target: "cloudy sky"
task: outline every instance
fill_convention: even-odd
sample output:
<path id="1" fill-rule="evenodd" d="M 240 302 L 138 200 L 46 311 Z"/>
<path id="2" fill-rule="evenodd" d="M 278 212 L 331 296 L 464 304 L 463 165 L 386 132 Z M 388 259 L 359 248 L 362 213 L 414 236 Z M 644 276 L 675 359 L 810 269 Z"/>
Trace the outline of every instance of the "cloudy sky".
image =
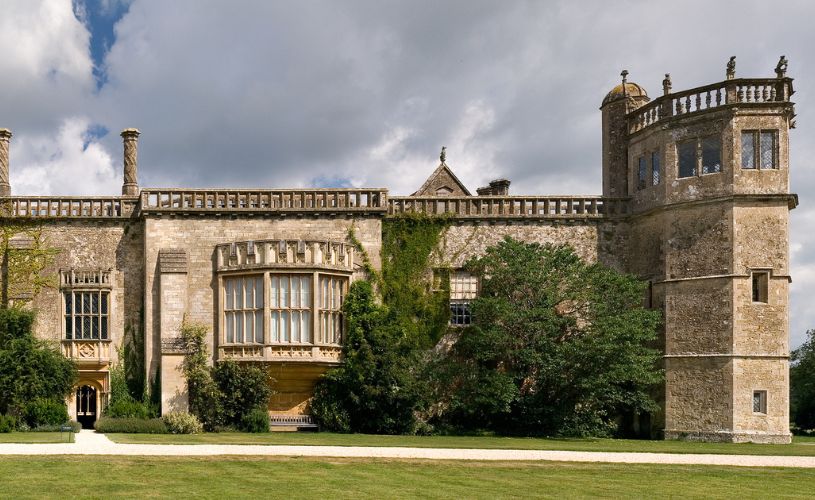
<path id="1" fill-rule="evenodd" d="M 792 190 L 800 195 L 800 207 L 792 212 L 792 292 L 791 331 L 793 347 L 801 343 L 806 329 L 815 327 L 815 312 L 808 301 L 815 296 L 815 195 L 815 175 L 809 162 L 815 152 L 815 106 L 811 84 L 815 79 L 815 32 L 811 28 L 815 2 L 785 1 L 783 7 L 764 1 L 617 1 L 610 10 L 606 1 L 416 0 L 274 1 L 260 0 L 4 0 L 0 20 L 0 127 L 12 128 L 11 179 L 14 194 L 119 194 L 121 187 L 121 128 L 140 128 L 139 174 L 141 186 L 230 187 L 384 186 L 394 194 L 412 193 L 436 166 L 440 146 L 448 146 L 448 163 L 471 190 L 498 176 L 511 178 L 513 194 L 600 194 L 600 102 L 624 68 L 654 96 L 659 94 L 664 73 L 671 72 L 675 91 L 722 80 L 727 58 L 737 55 L 737 76 L 770 77 L 781 53 L 789 58 L 789 75 L 796 78 L 798 125 L 791 138 Z"/>

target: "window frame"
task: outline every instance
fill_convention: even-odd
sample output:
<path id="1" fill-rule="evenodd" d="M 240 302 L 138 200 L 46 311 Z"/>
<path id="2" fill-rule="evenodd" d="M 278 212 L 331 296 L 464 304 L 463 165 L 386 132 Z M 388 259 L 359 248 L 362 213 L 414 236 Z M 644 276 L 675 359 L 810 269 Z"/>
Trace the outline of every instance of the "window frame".
<path id="1" fill-rule="evenodd" d="M 479 296 L 481 281 L 477 275 L 468 272 L 461 269 L 451 269 L 448 274 L 449 298 L 450 320 L 448 324 L 452 327 L 465 327 L 472 324 L 472 315 L 470 307 L 472 301 Z M 457 290 L 453 281 L 458 277 L 462 278 L 460 283 L 466 285 L 468 289 Z M 454 298 L 454 293 L 463 296 Z M 466 284 L 464 280 L 470 280 Z M 473 286 L 473 290 L 468 288 Z"/>
<path id="2" fill-rule="evenodd" d="M 753 396 L 751 402 L 751 406 L 753 415 L 759 415 L 766 416 L 768 413 L 768 391 L 765 389 L 753 389 Z M 756 410 L 756 404 L 758 401 L 758 410 Z"/>
<path id="3" fill-rule="evenodd" d="M 686 179 L 711 175 L 719 174 L 724 171 L 723 149 L 723 141 L 720 134 L 707 134 L 675 142 L 676 154 L 676 179 Z M 693 145 L 694 153 L 693 158 L 694 160 L 692 172 L 688 175 L 682 175 L 682 157 L 681 148 Z M 718 146 L 718 162 L 712 165 L 707 165 L 705 160 L 706 154 L 706 150 L 705 146 L 706 142 L 713 140 Z"/>
<path id="4" fill-rule="evenodd" d="M 740 150 L 741 160 L 741 170 L 759 171 L 764 170 L 780 170 L 779 129 L 758 129 L 745 129 L 741 130 Z M 771 135 L 772 141 L 772 166 L 768 167 L 763 167 L 762 156 L 762 135 Z M 752 167 L 745 167 L 744 142 L 746 136 L 750 137 L 750 141 L 752 145 Z"/>
<path id="5" fill-rule="evenodd" d="M 60 337 L 61 341 L 84 342 L 110 342 L 113 336 L 112 327 L 112 319 L 114 315 L 113 298 L 111 279 L 111 270 L 93 269 L 72 269 L 59 269 Z M 89 317 L 98 319 L 98 337 L 93 339 L 93 321 L 89 326 L 91 333 L 89 337 L 77 338 L 76 333 L 76 318 Z M 97 313 L 76 312 L 76 294 L 97 294 Z M 67 297 L 70 293 L 71 299 L 71 309 L 69 314 L 67 310 Z M 71 324 L 70 339 L 68 335 L 67 320 L 70 315 Z M 106 313 L 102 312 L 106 306 Z M 84 319 L 82 323 L 84 333 Z"/>
<path id="6" fill-rule="evenodd" d="M 769 285 L 771 278 L 771 269 L 750 269 L 750 298 L 752 304 L 769 304 Z"/>
<path id="7" fill-rule="evenodd" d="M 348 292 L 352 278 L 352 273 L 340 271 L 323 269 L 292 267 L 293 268 L 253 269 L 220 272 L 218 276 L 218 320 L 219 328 L 218 341 L 220 346 L 236 347 L 243 346 L 289 345 L 296 346 L 341 346 L 345 334 L 344 319 L 341 309 Z M 264 292 L 262 308 L 263 342 L 227 342 L 226 305 L 226 280 L 241 277 L 253 277 L 260 277 Z M 282 308 L 271 306 L 272 297 L 271 286 L 273 277 L 279 278 L 283 276 L 290 277 L 294 276 L 307 277 L 310 288 L 308 295 L 308 307 Z M 335 277 L 340 283 L 340 295 L 338 308 L 332 312 L 338 316 L 338 335 L 329 337 L 325 335 L 319 320 L 321 311 L 319 301 L 322 293 L 318 288 L 321 278 L 326 276 Z M 304 340 L 302 328 L 297 341 L 292 340 L 291 321 L 289 325 L 287 340 L 280 338 L 274 339 L 272 329 L 272 311 L 300 311 L 302 327 L 302 313 L 307 312 L 308 340 Z M 301 291 L 300 299 L 304 298 Z"/>
<path id="8" fill-rule="evenodd" d="M 661 164 L 661 154 L 660 150 L 656 150 L 651 152 L 650 157 L 651 171 L 650 182 L 651 186 L 656 186 L 661 184 L 662 177 Z"/>
<path id="9" fill-rule="evenodd" d="M 60 289 L 62 304 L 61 312 L 62 320 L 62 332 L 61 339 L 71 341 L 110 341 L 111 333 L 110 328 L 111 306 L 110 298 L 112 290 L 104 288 L 64 287 Z M 76 313 L 76 294 L 97 294 L 97 313 L 83 311 Z M 94 338 L 91 330 L 91 337 L 76 338 L 76 325 L 81 324 L 84 333 L 84 320 L 77 324 L 77 321 L 82 318 L 91 318 L 89 328 L 93 330 L 93 319 L 98 320 L 98 337 Z M 71 311 L 67 313 L 67 297 L 70 293 L 71 297 Z M 70 336 L 67 328 L 69 314 L 71 323 L 71 329 Z M 104 301 L 108 312 L 102 314 Z"/>

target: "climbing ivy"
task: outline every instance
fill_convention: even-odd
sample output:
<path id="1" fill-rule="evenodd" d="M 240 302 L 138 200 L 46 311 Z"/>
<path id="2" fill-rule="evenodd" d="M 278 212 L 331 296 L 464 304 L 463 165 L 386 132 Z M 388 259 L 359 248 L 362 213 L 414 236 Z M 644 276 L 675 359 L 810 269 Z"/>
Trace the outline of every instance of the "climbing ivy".
<path id="1" fill-rule="evenodd" d="M 432 253 L 437 250 L 443 234 L 450 224 L 450 218 L 445 215 L 437 216 L 418 213 L 406 213 L 383 220 L 381 253 L 382 265 L 381 273 L 375 270 L 366 251 L 356 236 L 353 224 L 349 229 L 348 238 L 362 256 L 363 266 L 371 281 L 378 289 L 383 303 L 389 312 L 389 319 L 397 325 L 403 340 L 417 347 L 429 347 L 435 344 L 445 331 L 449 318 L 449 280 L 441 278 L 433 285 L 433 271 L 430 266 Z"/>
<path id="2" fill-rule="evenodd" d="M 30 222 L 11 222 L 7 219 L 0 224 L 0 253 L 2 273 L 2 290 L 0 290 L 0 307 L 6 308 L 11 304 L 21 305 L 31 300 L 44 287 L 56 287 L 56 276 L 52 273 L 45 272 L 53 262 L 59 251 L 47 245 L 41 226 Z"/>

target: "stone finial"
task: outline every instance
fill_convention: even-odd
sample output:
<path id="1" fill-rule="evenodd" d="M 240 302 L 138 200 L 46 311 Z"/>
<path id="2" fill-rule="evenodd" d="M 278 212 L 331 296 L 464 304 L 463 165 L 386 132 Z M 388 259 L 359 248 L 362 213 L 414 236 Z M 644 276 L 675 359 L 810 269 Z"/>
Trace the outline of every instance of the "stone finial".
<path id="1" fill-rule="evenodd" d="M 139 130 L 134 128 L 126 128 L 120 134 L 123 139 L 124 155 L 123 153 L 124 175 L 124 179 L 122 189 L 122 195 L 127 196 L 137 196 L 139 191 L 137 174 L 138 162 L 137 158 L 138 150 L 138 138 L 140 134 Z"/>
<path id="2" fill-rule="evenodd" d="M 443 146 L 441 150 L 439 158 L 440 158 L 440 162 L 443 164 L 446 164 L 446 146 Z"/>
<path id="3" fill-rule="evenodd" d="M 775 70 L 777 78 L 785 78 L 788 65 L 788 61 L 783 54 L 780 58 Z"/>
<path id="4" fill-rule="evenodd" d="M 624 88 L 627 81 L 627 77 L 629 73 L 628 70 L 624 69 L 620 74 L 622 78 L 622 84 Z"/>
<path id="5" fill-rule="evenodd" d="M 0 196 L 10 196 L 11 190 L 9 180 L 9 145 L 12 134 L 10 129 L 0 128 Z"/>
<path id="6" fill-rule="evenodd" d="M 664 78 L 662 82 L 663 88 L 663 94 L 666 95 L 670 94 L 671 89 L 672 87 L 672 83 L 671 78 L 669 73 L 666 73 Z"/>
<path id="7" fill-rule="evenodd" d="M 727 64 L 726 69 L 726 76 L 727 80 L 731 80 L 735 78 L 736 56 L 731 56 Z"/>

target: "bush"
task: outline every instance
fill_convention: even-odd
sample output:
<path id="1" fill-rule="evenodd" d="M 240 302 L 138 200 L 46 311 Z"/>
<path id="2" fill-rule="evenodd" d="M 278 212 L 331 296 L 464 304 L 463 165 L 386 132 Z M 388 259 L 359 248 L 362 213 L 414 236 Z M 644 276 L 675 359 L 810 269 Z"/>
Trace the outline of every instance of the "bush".
<path id="1" fill-rule="evenodd" d="M 242 429 L 247 432 L 256 433 L 260 433 L 269 432 L 270 428 L 270 421 L 268 411 L 262 408 L 256 408 L 247 413 L 242 420 Z"/>
<path id="2" fill-rule="evenodd" d="M 153 417 L 153 411 L 149 404 L 127 397 L 112 401 L 105 409 L 105 416 L 113 418 L 130 418 L 147 419 Z"/>
<path id="3" fill-rule="evenodd" d="M 256 409 L 266 408 L 272 394 L 270 378 L 267 371 L 260 366 L 236 362 L 231 360 L 218 362 L 213 370 L 213 378 L 219 389 L 221 405 L 225 424 L 241 427 L 246 416 Z"/>
<path id="4" fill-rule="evenodd" d="M 169 433 L 174 434 L 195 434 L 203 431 L 203 426 L 195 415 L 185 412 L 170 412 L 162 416 L 162 420 L 166 426 Z"/>
<path id="5" fill-rule="evenodd" d="M 0 415 L 0 433 L 9 433 L 15 430 L 17 423 L 17 419 L 12 415 Z"/>
<path id="6" fill-rule="evenodd" d="M 103 417 L 97 420 L 94 427 L 98 432 L 105 433 L 132 433 L 155 434 L 166 434 L 168 430 L 163 420 L 159 418 L 146 419 L 128 418 L 117 418 Z"/>
<path id="7" fill-rule="evenodd" d="M 30 311 L 0 308 L 0 413 L 25 415 L 27 406 L 34 400 L 43 399 L 58 401 L 64 400 L 73 390 L 78 374 L 74 362 L 63 355 L 54 343 L 35 338 L 31 330 L 34 316 Z"/>
<path id="8" fill-rule="evenodd" d="M 36 399 L 25 405 L 23 414 L 25 421 L 29 427 L 34 428 L 39 426 L 54 425 L 59 425 L 69 421 L 66 404 L 63 402 L 50 399 Z"/>

